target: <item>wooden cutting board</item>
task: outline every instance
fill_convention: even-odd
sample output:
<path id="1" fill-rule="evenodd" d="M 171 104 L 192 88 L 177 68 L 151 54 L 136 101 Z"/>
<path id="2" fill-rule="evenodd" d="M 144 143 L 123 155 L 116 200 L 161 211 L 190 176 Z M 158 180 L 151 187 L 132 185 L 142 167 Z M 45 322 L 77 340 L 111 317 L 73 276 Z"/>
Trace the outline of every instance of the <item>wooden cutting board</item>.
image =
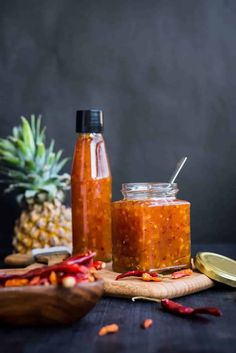
<path id="1" fill-rule="evenodd" d="M 174 298 L 183 296 L 195 293 L 201 291 L 205 290 L 214 286 L 214 282 L 202 273 L 195 272 L 190 276 L 174 280 L 169 278 L 165 278 L 160 282 L 145 282 L 140 279 L 132 277 L 128 277 L 117 281 L 115 279 L 118 274 L 112 271 L 111 264 L 108 264 L 106 268 L 100 271 L 99 273 L 104 280 L 105 284 L 105 295 L 109 296 L 118 297 L 123 297 L 130 298 L 136 296 L 142 296 L 154 298 Z"/>
<path id="2" fill-rule="evenodd" d="M 132 277 L 125 278 L 117 281 L 115 279 L 118 273 L 112 271 L 112 264 L 107 264 L 106 268 L 100 271 L 99 274 L 103 279 L 105 284 L 104 294 L 108 296 L 130 298 L 137 296 L 143 296 L 153 298 L 175 298 L 191 294 L 205 290 L 214 286 L 214 282 L 202 273 L 195 272 L 190 276 L 174 280 L 165 277 L 161 282 L 145 282 L 140 279 Z M 1 269 L 0 273 L 23 273 L 27 270 L 42 266 L 42 264 L 35 263 L 23 269 Z"/>

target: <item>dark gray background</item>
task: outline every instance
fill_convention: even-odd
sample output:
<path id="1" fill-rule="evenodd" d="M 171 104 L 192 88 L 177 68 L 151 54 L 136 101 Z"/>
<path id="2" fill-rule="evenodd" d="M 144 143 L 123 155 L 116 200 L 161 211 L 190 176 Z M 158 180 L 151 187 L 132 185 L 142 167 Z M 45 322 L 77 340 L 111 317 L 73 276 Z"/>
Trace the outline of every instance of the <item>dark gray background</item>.
<path id="1" fill-rule="evenodd" d="M 65 155 L 72 156 L 75 139 L 75 110 L 86 108 L 103 108 L 105 113 L 105 135 L 112 168 L 114 199 L 119 199 L 121 182 L 167 181 L 178 159 L 185 154 L 190 158 L 179 179 L 180 197 L 192 202 L 192 242 L 234 241 L 236 226 L 236 199 L 235 195 L 236 165 L 235 155 L 236 101 L 236 1 L 210 0 L 180 0 L 86 1 L 73 0 L 41 1 L 30 0 L 0 1 L 0 136 L 9 134 L 12 126 L 18 123 L 20 114 L 43 113 L 43 121 L 47 126 L 48 138 L 56 138 L 56 146 L 65 149 Z M 17 210 L 12 199 L 3 197 L 1 203 L 1 234 L 9 241 L 11 225 Z"/>

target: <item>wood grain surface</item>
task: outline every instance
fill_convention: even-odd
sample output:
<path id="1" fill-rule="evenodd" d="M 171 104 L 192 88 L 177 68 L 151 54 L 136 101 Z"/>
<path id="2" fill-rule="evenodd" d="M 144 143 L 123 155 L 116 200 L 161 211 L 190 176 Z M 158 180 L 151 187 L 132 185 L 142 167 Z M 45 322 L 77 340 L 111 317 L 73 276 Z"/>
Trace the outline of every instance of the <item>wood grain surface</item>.
<path id="1" fill-rule="evenodd" d="M 115 278 L 119 274 L 114 272 L 113 273 L 111 264 L 108 264 L 107 267 L 100 272 L 101 277 L 103 278 L 105 283 L 104 290 L 105 295 L 117 297 L 126 297 L 143 296 L 155 298 L 172 298 L 184 296 L 208 289 L 214 286 L 214 282 L 206 276 L 198 272 L 195 272 L 190 276 L 174 280 L 169 278 L 165 278 L 160 282 L 145 282 L 138 278 L 130 277 L 122 279 L 116 282 Z"/>
<path id="2" fill-rule="evenodd" d="M 41 325 L 70 324 L 78 320 L 91 310 L 103 294 L 103 281 L 100 279 L 91 283 L 84 283 L 72 288 L 65 288 L 58 286 L 33 286 L 0 288 L 0 321 L 5 323 L 17 325 Z"/>
<path id="3" fill-rule="evenodd" d="M 217 284 L 212 288 L 197 294 L 183 297 L 175 300 L 183 305 L 195 307 L 206 306 L 218 306 L 223 312 L 223 317 L 204 317 L 184 318 L 164 311 L 158 303 L 139 301 L 133 302 L 129 299 L 106 297 L 99 300 L 96 306 L 84 317 L 71 326 L 61 327 L 53 327 L 33 328 L 29 326 L 25 327 L 12 327 L 0 321 L 0 353 L 7 353 L 62 353 L 158 353 L 236 353 L 235 323 L 236 319 L 236 289 Z M 193 246 L 193 254 L 199 251 L 210 251 L 220 253 L 226 256 L 235 257 L 236 249 L 235 244 L 202 244 Z M 98 332 L 101 327 L 116 322 L 120 327 L 120 331 L 116 334 L 99 337 Z M 148 330 L 141 329 L 140 324 L 147 318 L 153 319 L 154 325 Z M 1 247 L 0 252 L 0 259 L 4 257 L 3 250 Z"/>

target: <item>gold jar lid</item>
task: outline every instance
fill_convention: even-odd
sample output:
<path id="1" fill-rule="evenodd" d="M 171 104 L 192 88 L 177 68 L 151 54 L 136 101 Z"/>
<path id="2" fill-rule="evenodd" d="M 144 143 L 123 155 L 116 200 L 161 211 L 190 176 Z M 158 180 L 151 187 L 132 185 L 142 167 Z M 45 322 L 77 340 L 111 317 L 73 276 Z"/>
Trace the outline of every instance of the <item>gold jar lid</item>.
<path id="1" fill-rule="evenodd" d="M 195 259 L 195 265 L 198 270 L 203 273 L 210 278 L 214 280 L 228 285 L 236 288 L 236 261 L 232 259 L 219 254 L 208 252 L 197 252 Z"/>

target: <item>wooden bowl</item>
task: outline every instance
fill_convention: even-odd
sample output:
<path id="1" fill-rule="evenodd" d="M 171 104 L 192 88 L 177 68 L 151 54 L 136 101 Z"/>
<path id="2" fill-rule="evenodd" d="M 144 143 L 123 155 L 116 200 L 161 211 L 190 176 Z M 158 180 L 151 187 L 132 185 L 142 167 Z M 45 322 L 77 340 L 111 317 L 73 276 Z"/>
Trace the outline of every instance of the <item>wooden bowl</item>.
<path id="1" fill-rule="evenodd" d="M 34 286 L 16 287 L 0 288 L 0 322 L 17 325 L 44 325 L 67 324 L 71 324 L 87 314 L 95 305 L 102 295 L 103 293 L 104 284 L 102 279 L 98 278 L 96 281 L 88 283 L 82 283 L 75 287 L 71 288 L 66 288 L 58 286 Z"/>

